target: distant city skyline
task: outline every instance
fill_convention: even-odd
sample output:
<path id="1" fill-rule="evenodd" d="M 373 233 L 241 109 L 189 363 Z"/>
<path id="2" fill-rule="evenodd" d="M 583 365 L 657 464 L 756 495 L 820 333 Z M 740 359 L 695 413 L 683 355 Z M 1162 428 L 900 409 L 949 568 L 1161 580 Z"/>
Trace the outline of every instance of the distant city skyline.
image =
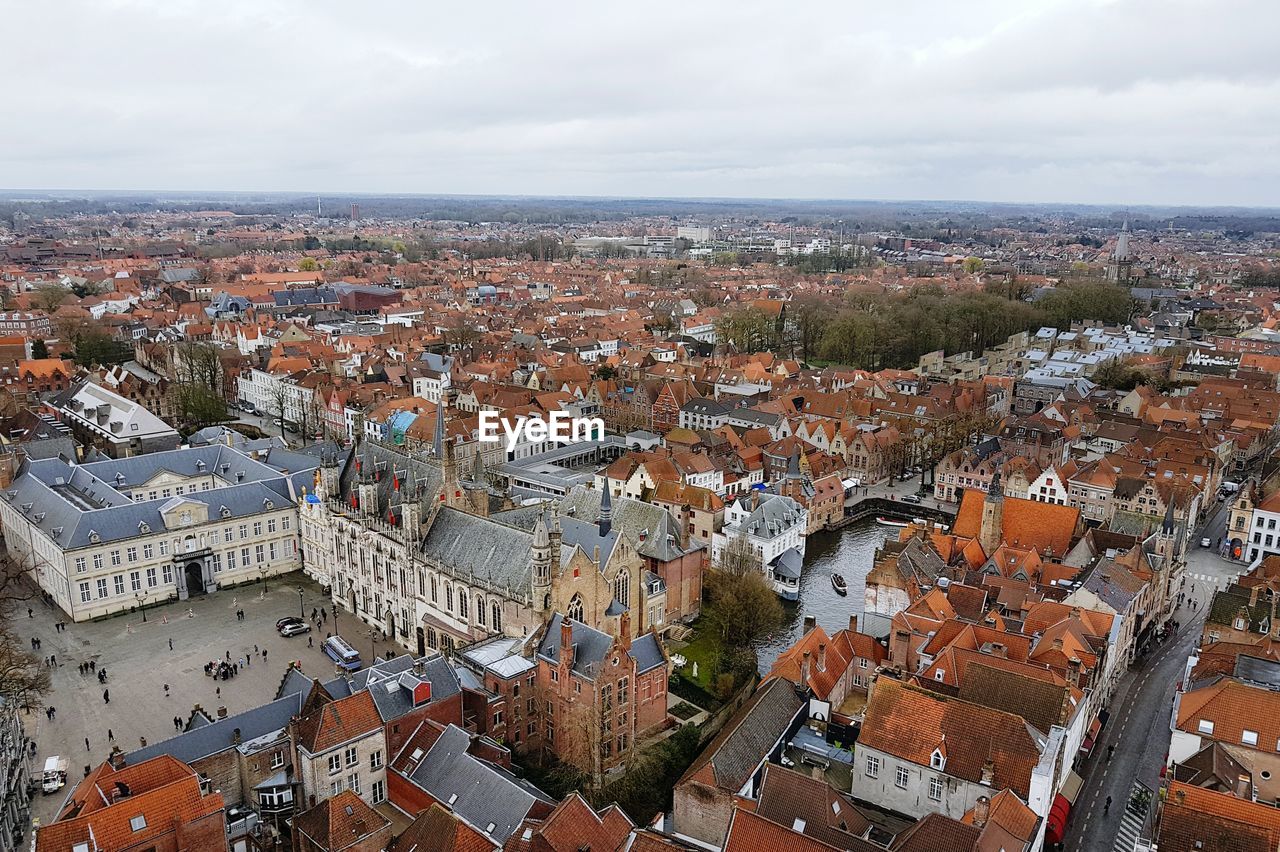
<path id="1" fill-rule="evenodd" d="M 29 189 L 787 199 L 914 200 L 1119 205 L 1276 206 L 1280 200 L 1280 62 L 1269 42 L 1280 21 L 1280 6 L 1245 0 L 1122 0 L 883 4 L 647 4 L 628 13 L 595 5 L 476 4 L 459 8 L 384 2 L 371 15 L 332 3 L 206 4 L 139 2 L 12 4 L 6 9 L 12 74 L 0 151 L 0 186 Z"/>

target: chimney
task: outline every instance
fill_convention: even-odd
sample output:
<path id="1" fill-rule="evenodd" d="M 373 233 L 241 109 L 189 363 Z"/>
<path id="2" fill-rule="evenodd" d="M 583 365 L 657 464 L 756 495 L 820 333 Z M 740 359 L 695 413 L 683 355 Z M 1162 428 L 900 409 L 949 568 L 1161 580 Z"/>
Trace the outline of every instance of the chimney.
<path id="1" fill-rule="evenodd" d="M 977 798 L 973 811 L 973 823 L 974 827 L 980 829 L 984 827 L 989 818 L 990 799 L 986 796 L 981 796 Z"/>
<path id="2" fill-rule="evenodd" d="M 992 656 L 1003 658 L 1007 658 L 1007 647 L 1002 643 L 997 642 L 991 644 L 991 650 Z"/>
<path id="3" fill-rule="evenodd" d="M 981 771 L 980 784 L 989 787 L 993 785 L 994 777 L 994 763 L 989 757 L 984 763 Z"/>
<path id="4" fill-rule="evenodd" d="M 1063 646 L 1063 639 L 1060 637 L 1058 637 L 1053 640 L 1052 646 L 1054 650 L 1062 650 Z"/>
<path id="5" fill-rule="evenodd" d="M 1249 604 L 1250 608 L 1256 606 L 1258 601 L 1260 586 L 1255 585 L 1250 589 Z"/>
<path id="6" fill-rule="evenodd" d="M 825 643 L 819 643 L 818 649 L 817 662 L 818 671 L 825 672 L 825 650 L 826 646 Z"/>
<path id="7" fill-rule="evenodd" d="M 800 687 L 807 687 L 809 677 L 811 652 L 805 649 L 803 656 L 800 672 Z"/>
<path id="8" fill-rule="evenodd" d="M 1067 678 L 1071 685 L 1079 688 L 1080 684 L 1082 668 L 1082 661 L 1077 657 L 1072 657 L 1068 662 L 1068 673 Z"/>
<path id="9" fill-rule="evenodd" d="M 567 667 L 572 665 L 573 648 L 572 641 L 572 628 L 569 618 L 562 618 L 561 623 L 561 637 L 560 660 L 562 665 Z"/>
<path id="10" fill-rule="evenodd" d="M 630 615 L 629 611 L 625 611 L 620 615 L 619 632 L 619 641 L 625 651 L 629 651 L 631 647 L 631 630 Z"/>
<path id="11" fill-rule="evenodd" d="M 811 615 L 804 615 L 803 620 L 803 626 L 802 635 L 806 634 L 816 626 L 816 617 Z"/>
<path id="12" fill-rule="evenodd" d="M 237 727 L 238 728 L 233 729 L 232 736 L 232 740 L 233 744 L 240 744 L 242 740 L 241 729 Z"/>
<path id="13" fill-rule="evenodd" d="M 858 617 L 856 613 L 849 615 L 848 631 L 852 633 L 856 633 L 858 629 Z"/>
<path id="14" fill-rule="evenodd" d="M 1236 797 L 1247 801 L 1251 799 L 1249 791 L 1251 784 L 1251 779 L 1249 775 L 1245 774 L 1238 775 L 1235 793 Z"/>

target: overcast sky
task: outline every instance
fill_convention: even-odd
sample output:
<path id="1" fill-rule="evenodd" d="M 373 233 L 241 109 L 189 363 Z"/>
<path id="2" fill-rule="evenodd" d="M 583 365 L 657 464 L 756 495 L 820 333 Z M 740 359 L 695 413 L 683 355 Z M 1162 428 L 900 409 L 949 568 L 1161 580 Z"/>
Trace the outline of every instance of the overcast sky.
<path id="1" fill-rule="evenodd" d="M 1280 4 L 1274 0 L 844 0 L 830 3 L 610 2 L 274 2 L 2 0 L 5 25 L 5 94 L 0 119 L 0 187 L 116 189 L 997 200 L 1045 202 L 1280 205 Z"/>

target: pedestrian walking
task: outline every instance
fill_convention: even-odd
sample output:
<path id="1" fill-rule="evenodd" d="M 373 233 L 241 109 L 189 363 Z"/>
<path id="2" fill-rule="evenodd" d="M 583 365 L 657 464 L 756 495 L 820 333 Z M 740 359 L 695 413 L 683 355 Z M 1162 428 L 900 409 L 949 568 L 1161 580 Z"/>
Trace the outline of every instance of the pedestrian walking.
<path id="1" fill-rule="evenodd" d="M 51 655 L 50 659 L 51 661 L 51 666 L 55 668 L 57 667 L 56 655 Z"/>
<path id="2" fill-rule="evenodd" d="M 31 646 L 32 650 L 36 650 L 37 646 L 36 639 L 33 637 L 30 641 Z"/>
<path id="3" fill-rule="evenodd" d="M 308 648 L 313 647 L 313 637 L 309 636 L 308 637 Z"/>
<path id="4" fill-rule="evenodd" d="M 245 662 L 246 665 L 251 666 L 252 659 L 252 655 L 246 655 Z"/>
<path id="5" fill-rule="evenodd" d="M 109 695 L 109 689 L 104 689 L 103 694 L 103 699 L 105 704 L 110 704 Z"/>
<path id="6" fill-rule="evenodd" d="M 238 657 L 237 660 L 237 665 L 239 666 L 243 666 L 244 664 L 244 657 Z"/>
<path id="7" fill-rule="evenodd" d="M 34 618 L 33 608 L 29 607 L 28 608 L 28 612 L 29 618 Z"/>
<path id="8" fill-rule="evenodd" d="M 108 741 L 110 742 L 114 742 L 114 735 L 112 729 L 108 728 Z"/>
<path id="9" fill-rule="evenodd" d="M 225 653 L 225 657 L 226 661 L 230 662 L 230 653 L 228 649 Z"/>
<path id="10" fill-rule="evenodd" d="M 264 664 L 267 659 L 268 654 L 267 649 L 264 648 L 262 651 L 262 657 L 264 662 Z"/>
<path id="11" fill-rule="evenodd" d="M 254 652 L 256 655 L 259 651 L 259 647 L 256 643 L 254 646 Z"/>
<path id="12" fill-rule="evenodd" d="M 163 686 L 165 697 L 170 697 L 170 687 L 166 682 Z"/>
<path id="13" fill-rule="evenodd" d="M 170 637 L 168 640 L 169 651 L 173 651 L 174 647 L 172 638 Z"/>
<path id="14" fill-rule="evenodd" d="M 96 661 L 90 659 L 89 663 L 89 667 L 91 672 L 95 670 L 96 670 Z"/>
<path id="15" fill-rule="evenodd" d="M 217 686 L 215 692 L 217 697 L 220 698 L 220 685 L 218 688 Z"/>
<path id="16" fill-rule="evenodd" d="M 52 707 L 46 707 L 46 715 L 47 719 L 52 719 L 52 714 L 53 712 Z"/>
<path id="17" fill-rule="evenodd" d="M 1106 798 L 1104 806 L 1104 815 L 1109 814 L 1109 809 L 1112 803 L 1112 798 L 1109 794 Z"/>
<path id="18" fill-rule="evenodd" d="M 1114 744 L 1108 746 L 1106 761 L 1108 763 L 1110 763 L 1115 748 Z"/>
<path id="19" fill-rule="evenodd" d="M 84 740 L 85 743 L 86 751 L 90 751 L 90 742 L 89 740 L 86 736 Z"/>

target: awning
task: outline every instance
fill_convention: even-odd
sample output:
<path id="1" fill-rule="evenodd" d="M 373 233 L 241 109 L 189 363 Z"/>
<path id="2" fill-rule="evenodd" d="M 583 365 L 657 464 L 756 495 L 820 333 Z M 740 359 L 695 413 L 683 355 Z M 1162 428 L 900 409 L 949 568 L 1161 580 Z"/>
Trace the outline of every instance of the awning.
<path id="1" fill-rule="evenodd" d="M 1082 744 L 1080 750 L 1086 754 L 1090 754 L 1095 743 L 1102 726 L 1102 721 L 1096 718 L 1091 724 Z"/>
<path id="2" fill-rule="evenodd" d="M 1065 834 L 1066 825 L 1072 805 L 1062 794 L 1056 796 L 1046 821 L 1046 839 L 1051 844 L 1061 843 Z"/>
<path id="3" fill-rule="evenodd" d="M 1059 794 L 1067 800 L 1070 804 L 1074 805 L 1076 801 L 1083 783 L 1083 778 L 1073 771 L 1069 770 L 1060 789 Z"/>

